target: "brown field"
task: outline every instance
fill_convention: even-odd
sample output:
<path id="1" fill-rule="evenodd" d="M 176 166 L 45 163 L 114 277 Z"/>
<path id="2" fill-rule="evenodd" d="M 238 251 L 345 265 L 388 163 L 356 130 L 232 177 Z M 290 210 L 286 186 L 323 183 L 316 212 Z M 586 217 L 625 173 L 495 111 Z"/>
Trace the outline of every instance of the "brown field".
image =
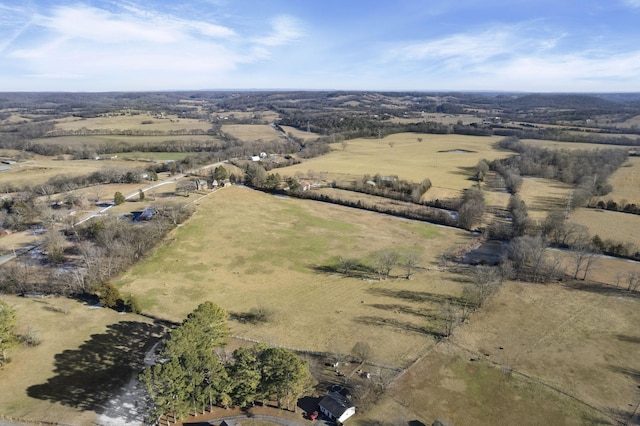
<path id="1" fill-rule="evenodd" d="M 217 141 L 218 139 L 214 137 L 206 135 L 180 135 L 158 136 L 140 136 L 118 135 L 81 135 L 77 136 L 59 136 L 36 139 L 34 139 L 34 143 L 54 144 L 76 148 L 87 146 L 100 146 L 113 147 L 117 148 L 122 145 L 145 144 L 155 145 L 185 142 L 185 143 L 203 141 L 212 143 Z"/>
<path id="2" fill-rule="evenodd" d="M 211 128 L 211 124 L 206 121 L 194 119 L 179 118 L 174 115 L 166 115 L 166 118 L 156 118 L 155 114 L 147 113 L 142 113 L 138 115 L 119 115 L 111 116 L 107 115 L 98 117 L 88 118 L 69 117 L 61 120 L 57 120 L 55 127 L 59 129 L 72 131 L 84 128 L 91 130 L 109 130 L 113 129 L 124 130 L 144 130 L 155 131 L 188 130 L 201 130 L 205 131 Z M 142 124 L 143 121 L 153 121 L 149 124 Z"/>
<path id="3" fill-rule="evenodd" d="M 567 198 L 573 187 L 556 180 L 537 178 L 523 178 L 523 183 L 521 189 L 518 194 L 525 202 L 528 208 L 529 216 L 534 219 L 541 220 L 545 218 L 549 210 L 566 208 L 567 202 Z"/>
<path id="4" fill-rule="evenodd" d="M 49 179 L 57 175 L 63 174 L 70 176 L 77 176 L 86 175 L 101 169 L 125 167 L 132 168 L 146 165 L 146 163 L 119 159 L 105 161 L 87 160 L 57 160 L 50 157 L 36 156 L 31 159 L 21 162 L 11 167 L 11 170 L 0 172 L 0 186 L 6 183 L 18 183 L 21 185 L 36 185 L 44 183 Z"/>
<path id="5" fill-rule="evenodd" d="M 267 141 L 282 138 L 282 135 L 271 126 L 269 125 L 228 124 L 221 127 L 222 132 L 230 134 L 232 136 L 244 141 L 255 141 L 260 140 Z"/>
<path id="6" fill-rule="evenodd" d="M 96 413 L 104 410 L 115 389 L 111 389 L 112 380 L 126 375 L 125 383 L 132 372 L 131 368 L 141 360 L 152 336 L 153 328 L 145 318 L 130 314 L 123 316 L 114 311 L 105 309 L 92 309 L 88 306 L 69 299 L 48 298 L 44 299 L 29 299 L 2 295 L 3 300 L 16 310 L 18 321 L 18 333 L 24 333 L 30 328 L 43 342 L 35 347 L 21 347 L 11 352 L 12 362 L 0 371 L 0 415 L 31 422 L 48 421 L 78 425 L 96 425 Z"/>
<path id="7" fill-rule="evenodd" d="M 579 149 L 587 150 L 600 149 L 630 149 L 635 147 L 629 146 L 605 144 L 570 142 L 565 142 L 548 140 L 530 139 L 522 139 L 522 142 L 534 146 L 542 147 L 550 149 L 566 149 L 570 150 Z"/>
<path id="8" fill-rule="evenodd" d="M 335 144 L 332 152 L 324 156 L 307 160 L 300 164 L 278 170 L 280 174 L 292 176 L 298 173 L 304 175 L 326 172 L 328 175 L 337 174 L 358 179 L 367 174 L 396 175 L 400 178 L 419 183 L 428 177 L 434 186 L 426 195 L 432 199 L 458 196 L 460 191 L 473 185 L 473 169 L 480 159 L 489 159 L 502 158 L 512 154 L 494 149 L 491 145 L 502 138 L 496 137 L 479 137 L 455 135 L 438 135 L 407 133 L 389 135 L 381 140 L 361 138 L 347 141 L 346 150 L 339 144 Z M 423 142 L 418 142 L 417 138 L 422 138 Z M 459 152 L 465 150 L 473 152 Z"/>
<path id="9" fill-rule="evenodd" d="M 221 111 L 215 112 L 212 116 L 213 119 L 220 119 L 224 120 L 225 117 L 233 119 L 241 120 L 256 119 L 261 120 L 265 124 L 279 120 L 279 114 L 273 111 L 235 111 Z"/>
<path id="10" fill-rule="evenodd" d="M 606 202 L 608 200 L 613 200 L 619 203 L 623 202 L 640 204 L 640 157 L 630 157 L 627 163 L 620 168 L 609 178 L 609 183 L 614 187 L 612 192 L 600 198 Z"/>
<path id="11" fill-rule="evenodd" d="M 600 291 L 600 287 L 578 285 L 570 287 L 556 284 L 542 285 L 508 282 L 486 307 L 472 316 L 470 323 L 457 329 L 450 340 L 439 345 L 397 381 L 389 394 L 367 417 L 393 420 L 393 413 L 401 412 L 405 420 L 416 418 L 428 425 L 438 417 L 458 425 L 520 424 L 525 425 L 555 424 L 579 425 L 608 423 L 615 419 L 627 424 L 639 401 L 637 389 L 640 360 L 637 356 L 640 333 L 637 326 L 640 299 L 624 292 Z M 513 374 L 504 375 L 502 366 L 513 368 Z"/>
<path id="12" fill-rule="evenodd" d="M 595 209 L 580 208 L 573 211 L 568 219 L 572 222 L 587 226 L 591 235 L 599 235 L 603 240 L 610 239 L 617 242 L 630 243 L 637 246 L 640 241 L 640 216 L 612 211 L 607 211 Z"/>
<path id="13" fill-rule="evenodd" d="M 290 133 L 294 135 L 295 137 L 300 138 L 305 140 L 314 140 L 318 139 L 321 135 L 311 132 L 302 131 L 290 126 L 281 126 L 285 131 L 288 135 Z"/>
<path id="14" fill-rule="evenodd" d="M 374 360 L 401 367 L 414 360 L 434 342 L 432 335 L 440 325 L 429 318 L 438 312 L 443 295 L 461 293 L 462 284 L 453 282 L 449 273 L 436 271 L 437 256 L 452 245 L 465 243 L 468 233 L 322 203 L 276 197 L 240 187 L 226 188 L 199 202 L 195 216 L 175 231 L 170 240 L 147 259 L 123 275 L 117 284 L 122 290 L 138 296 L 146 312 L 164 318 L 180 320 L 203 300 L 210 299 L 229 310 L 237 318 L 255 307 L 263 307 L 274 313 L 271 321 L 255 325 L 234 320 L 231 325 L 234 334 L 282 345 L 310 350 L 348 353 L 357 340 L 367 341 L 375 348 Z M 357 257 L 366 261 L 376 250 L 391 249 L 414 250 L 422 255 L 422 268 L 411 281 L 400 277 L 382 281 L 343 276 L 325 268 L 333 264 L 338 256 Z M 402 270 L 393 270 L 392 275 L 402 275 Z"/>

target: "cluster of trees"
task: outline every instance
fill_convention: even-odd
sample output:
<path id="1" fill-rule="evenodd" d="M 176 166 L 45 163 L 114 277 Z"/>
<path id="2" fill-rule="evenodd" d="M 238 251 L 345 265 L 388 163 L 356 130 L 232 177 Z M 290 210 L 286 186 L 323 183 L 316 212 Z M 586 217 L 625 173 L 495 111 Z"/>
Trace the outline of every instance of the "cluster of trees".
<path id="1" fill-rule="evenodd" d="M 186 220 L 193 212 L 192 208 L 180 204 L 168 203 L 154 205 L 156 213 L 153 220 L 141 224 L 120 220 L 116 217 L 108 216 L 71 228 L 64 234 L 52 228 L 47 232 L 43 245 L 45 258 L 49 261 L 49 265 L 35 265 L 28 259 L 16 261 L 0 266 L 0 292 L 15 294 L 57 294 L 61 295 L 82 294 L 96 294 L 103 296 L 113 289 L 106 287 L 110 279 L 147 254 L 154 246 L 160 242 L 170 229 Z M 135 304 L 128 298 L 117 295 L 113 306 L 123 306 L 133 308 Z M 61 269 L 57 266 L 69 260 L 69 254 L 75 254 L 79 259 L 74 267 Z M 114 296 L 108 294 L 107 300 L 113 300 Z"/>
<path id="2" fill-rule="evenodd" d="M 610 199 L 606 201 L 601 200 L 597 201 L 590 201 L 586 207 L 595 208 L 605 210 L 621 212 L 626 213 L 640 215 L 640 205 L 633 203 L 629 203 L 625 200 L 621 200 L 618 204 L 616 201 Z"/>
<path id="3" fill-rule="evenodd" d="M 9 361 L 8 352 L 18 341 L 18 337 L 16 333 L 16 315 L 14 310 L 4 301 L 0 300 L 0 369 Z"/>
<path id="4" fill-rule="evenodd" d="M 377 174 L 373 176 L 366 175 L 360 180 L 354 182 L 349 186 L 343 186 L 336 183 L 332 186 L 337 188 L 359 192 L 407 202 L 420 203 L 422 197 L 432 186 L 430 179 L 426 178 L 420 183 L 414 183 L 400 179 L 396 176 L 383 176 Z"/>
<path id="5" fill-rule="evenodd" d="M 363 202 L 362 200 L 352 201 L 343 199 L 338 196 L 332 196 L 325 194 L 321 194 L 314 191 L 293 191 L 288 193 L 290 195 L 305 199 L 311 199 L 356 208 L 412 219 L 450 226 L 456 226 L 457 222 L 454 216 L 450 212 L 440 208 L 423 205 L 411 204 L 404 207 L 397 205 L 388 207 L 379 204 Z"/>
<path id="6" fill-rule="evenodd" d="M 491 163 L 491 168 L 503 176 L 510 192 L 517 193 L 520 185 L 517 178 L 522 175 L 554 179 L 577 186 L 573 196 L 574 200 L 574 206 L 585 205 L 591 197 L 604 195 L 611 191 L 612 187 L 607 181 L 608 177 L 628 159 L 628 151 L 620 149 L 584 150 L 552 150 L 524 144 L 518 138 L 505 138 L 498 143 L 501 148 L 510 150 L 518 153 L 518 155 L 496 160 Z"/>
<path id="7" fill-rule="evenodd" d="M 465 229 L 471 230 L 482 222 L 485 211 L 485 201 L 483 192 L 481 188 L 475 186 L 465 190 L 460 204 L 458 208 L 458 226 L 459 226 Z"/>
<path id="8" fill-rule="evenodd" d="M 211 302 L 203 302 L 181 324 L 170 332 L 158 357 L 155 365 L 148 367 L 140 374 L 139 379 L 146 386 L 151 402 L 154 417 L 171 414 L 175 420 L 188 414 L 202 412 L 215 406 L 227 407 L 234 405 L 245 407 L 252 405 L 257 400 L 275 400 L 279 407 L 289 409 L 296 404 L 298 398 L 312 387 L 312 378 L 307 365 L 291 351 L 259 344 L 252 347 L 236 349 L 230 359 L 220 355 L 219 349 L 224 347 L 229 334 L 226 311 Z"/>
<path id="9" fill-rule="evenodd" d="M 376 277 L 380 280 L 385 280 L 390 278 L 392 270 L 397 267 L 401 267 L 404 273 L 404 278 L 410 279 L 413 274 L 418 267 L 421 260 L 420 255 L 414 251 L 401 251 L 388 249 L 380 251 L 376 253 L 368 260 L 364 260 L 354 257 L 342 256 L 338 258 L 337 263 L 329 270 L 340 272 L 346 276 L 367 277 Z"/>

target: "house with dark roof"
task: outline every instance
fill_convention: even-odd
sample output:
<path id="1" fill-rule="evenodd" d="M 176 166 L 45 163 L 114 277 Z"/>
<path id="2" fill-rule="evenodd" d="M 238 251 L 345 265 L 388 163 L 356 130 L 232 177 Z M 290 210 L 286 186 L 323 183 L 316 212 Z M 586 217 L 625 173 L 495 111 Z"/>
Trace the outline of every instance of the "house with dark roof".
<path id="1" fill-rule="evenodd" d="M 329 392 L 319 403 L 320 411 L 331 420 L 334 420 L 340 424 L 345 422 L 349 418 L 355 414 L 355 408 L 348 399 L 339 393 L 335 392 Z"/>

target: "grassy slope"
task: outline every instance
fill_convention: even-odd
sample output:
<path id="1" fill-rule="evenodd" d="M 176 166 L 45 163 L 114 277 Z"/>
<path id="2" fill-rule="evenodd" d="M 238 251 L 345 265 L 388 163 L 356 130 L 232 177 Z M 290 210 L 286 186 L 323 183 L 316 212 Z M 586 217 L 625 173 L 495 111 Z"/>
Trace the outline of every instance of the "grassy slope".
<path id="1" fill-rule="evenodd" d="M 257 326 L 233 321 L 232 330 L 236 334 L 300 348 L 325 351 L 336 348 L 347 354 L 356 340 L 367 340 L 376 348 L 375 359 L 389 364 L 403 365 L 415 358 L 433 341 L 428 332 L 440 326 L 429 319 L 430 313 L 439 311 L 438 304 L 429 301 L 429 295 L 458 294 L 461 290 L 460 284 L 450 282 L 447 274 L 430 270 L 443 250 L 468 238 L 462 232 L 321 203 L 275 197 L 241 187 L 232 187 L 221 191 L 202 201 L 194 218 L 176 230 L 170 241 L 122 277 L 118 284 L 123 291 L 137 294 L 147 312 L 179 321 L 202 300 L 210 299 L 236 314 L 247 313 L 251 308 L 266 307 L 274 312 L 273 321 Z M 366 260 L 377 251 L 390 248 L 417 251 L 423 257 L 422 270 L 411 280 L 399 278 L 382 282 L 352 278 L 317 270 L 335 263 L 337 256 L 357 257 Z M 393 270 L 395 276 L 402 274 L 402 270 Z"/>

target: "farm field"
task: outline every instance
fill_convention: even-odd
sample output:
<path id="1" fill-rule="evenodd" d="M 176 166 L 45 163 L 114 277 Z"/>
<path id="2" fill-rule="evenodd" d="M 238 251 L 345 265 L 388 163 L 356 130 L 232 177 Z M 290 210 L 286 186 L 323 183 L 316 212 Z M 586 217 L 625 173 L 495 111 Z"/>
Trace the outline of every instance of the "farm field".
<path id="1" fill-rule="evenodd" d="M 99 147 L 103 146 L 111 148 L 114 150 L 135 144 L 162 145 L 167 145 L 183 143 L 205 142 L 210 144 L 215 143 L 218 139 L 208 135 L 164 135 L 160 136 L 146 135 L 138 135 L 134 136 L 130 135 L 70 135 L 65 136 L 55 136 L 44 138 L 34 139 L 35 143 L 54 144 L 76 148 L 87 146 L 92 146 Z"/>
<path id="2" fill-rule="evenodd" d="M 255 141 L 260 140 L 267 141 L 282 138 L 281 134 L 271 126 L 266 124 L 226 124 L 222 126 L 221 131 L 243 141 Z"/>
<path id="3" fill-rule="evenodd" d="M 302 131 L 296 128 L 289 126 L 281 126 L 286 133 L 289 134 L 289 133 L 293 134 L 293 136 L 304 139 L 305 141 L 310 140 L 315 140 L 322 136 L 321 135 L 311 132 Z"/>
<path id="4" fill-rule="evenodd" d="M 586 226 L 592 236 L 599 235 L 602 240 L 610 239 L 617 242 L 629 243 L 637 246 L 640 241 L 640 216 L 618 212 L 584 208 L 575 209 L 570 215 L 568 219 L 572 222 Z"/>
<path id="5" fill-rule="evenodd" d="M 574 187 L 556 180 L 537 178 L 523 178 L 523 184 L 518 194 L 526 203 L 530 217 L 541 222 L 547 215 L 548 211 L 555 209 L 565 209 L 567 205 L 567 198 Z"/>
<path id="6" fill-rule="evenodd" d="M 86 175 L 98 170 L 112 168 L 125 167 L 130 168 L 139 167 L 144 167 L 147 163 L 118 159 L 105 161 L 87 160 L 57 160 L 50 157 L 36 156 L 31 159 L 20 162 L 12 166 L 10 170 L 0 172 L 0 187 L 5 184 L 36 185 L 44 183 L 49 179 L 57 175 L 63 174 L 69 176 L 79 176 Z"/>
<path id="7" fill-rule="evenodd" d="M 468 234 L 460 231 L 322 203 L 273 196 L 241 187 L 226 188 L 199 202 L 196 214 L 172 234 L 169 241 L 121 277 L 116 284 L 124 292 L 136 294 L 145 312 L 163 318 L 179 321 L 200 302 L 209 299 L 230 311 L 233 334 L 306 350 L 349 352 L 356 341 L 368 341 L 374 349 L 373 360 L 395 366 L 407 365 L 432 345 L 441 325 L 437 319 L 440 305 L 448 295 L 459 296 L 464 285 L 453 280 L 451 274 L 437 271 L 437 256 L 445 250 L 468 240 Z M 387 249 L 415 251 L 422 256 L 421 268 L 410 281 L 399 277 L 404 271 L 394 269 L 390 280 L 381 281 L 365 277 L 345 277 L 333 270 L 339 256 L 357 257 L 367 262 L 375 252 Z M 272 312 L 272 319 L 262 324 L 242 323 L 243 316 L 256 307 Z"/>
<path id="8" fill-rule="evenodd" d="M 534 146 L 542 147 L 550 149 L 565 149 L 569 150 L 580 149 L 584 150 L 605 149 L 630 149 L 635 147 L 629 146 L 605 144 L 570 142 L 536 139 L 521 139 L 522 142 Z"/>
<path id="9" fill-rule="evenodd" d="M 637 375 L 640 365 L 637 355 L 640 333 L 637 328 L 639 299 L 623 291 L 599 291 L 597 287 L 576 285 L 569 287 L 558 284 L 538 285 L 508 281 L 485 308 L 472 316 L 469 324 L 459 327 L 448 341 L 439 344 L 393 385 L 389 395 L 369 414 L 369 418 L 382 418 L 400 410 L 405 412 L 404 418 L 417 418 L 427 425 L 437 418 L 460 425 L 521 424 L 525 425 L 556 424 L 578 425 L 617 421 L 627 424 L 639 401 Z M 512 368 L 514 373 L 505 376 L 501 366 Z"/>
<path id="10" fill-rule="evenodd" d="M 183 118 L 179 118 L 174 115 L 167 115 L 166 118 L 156 118 L 154 114 L 145 113 L 141 113 L 137 115 L 116 115 L 87 118 L 70 117 L 56 121 L 55 128 L 63 130 L 72 131 L 79 130 L 83 128 L 91 130 L 109 130 L 113 129 L 124 130 L 172 131 L 183 130 L 200 130 L 205 131 L 211 128 L 211 124 L 203 120 Z M 142 122 L 149 122 L 147 125 Z"/>
<path id="11" fill-rule="evenodd" d="M 333 151 L 326 155 L 308 160 L 303 163 L 278 170 L 281 175 L 309 174 L 309 171 L 347 176 L 358 179 L 367 174 L 396 175 L 400 178 L 415 182 L 420 182 L 429 177 L 434 187 L 424 196 L 437 198 L 458 196 L 462 190 L 472 186 L 473 169 L 481 159 L 503 158 L 513 154 L 494 149 L 493 145 L 501 137 L 480 137 L 457 135 L 438 135 L 407 133 L 401 133 L 388 136 L 379 141 L 375 139 L 360 138 L 347 141 L 346 149 L 335 143 Z M 417 138 L 422 138 L 422 142 L 418 142 Z"/>
<path id="12" fill-rule="evenodd" d="M 29 330 L 41 339 L 41 344 L 12 352 L 12 362 L 5 368 L 0 370 L 0 406 L 1 420 L 12 418 L 33 422 L 54 420 L 60 423 L 79 425 L 97 424 L 96 414 L 107 415 L 111 412 L 110 400 L 140 367 L 145 353 L 158 335 L 159 329 L 143 317 L 131 314 L 123 315 L 108 309 L 93 309 L 87 305 L 69 299 L 59 298 L 30 299 L 12 296 L 2 296 L 3 300 L 16 310 L 18 321 L 18 332 L 25 333 Z"/>
<path id="13" fill-rule="evenodd" d="M 609 179 L 609 183 L 613 186 L 613 191 L 606 195 L 599 198 L 605 201 L 609 200 L 613 200 L 618 203 L 626 200 L 626 203 L 640 203 L 640 157 L 629 157 L 627 163 L 614 172 Z"/>

